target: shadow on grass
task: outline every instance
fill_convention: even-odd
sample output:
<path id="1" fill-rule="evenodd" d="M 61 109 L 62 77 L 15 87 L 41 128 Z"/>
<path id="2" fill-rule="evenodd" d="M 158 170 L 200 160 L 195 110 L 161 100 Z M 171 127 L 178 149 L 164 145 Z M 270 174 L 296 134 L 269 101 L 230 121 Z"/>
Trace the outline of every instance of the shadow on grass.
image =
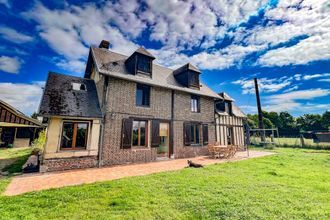
<path id="1" fill-rule="evenodd" d="M 25 162 L 26 162 L 30 155 L 25 155 L 15 158 L 9 159 L 7 159 L 11 161 L 1 170 L 4 172 L 9 172 L 9 174 L 22 172 L 22 167 Z"/>

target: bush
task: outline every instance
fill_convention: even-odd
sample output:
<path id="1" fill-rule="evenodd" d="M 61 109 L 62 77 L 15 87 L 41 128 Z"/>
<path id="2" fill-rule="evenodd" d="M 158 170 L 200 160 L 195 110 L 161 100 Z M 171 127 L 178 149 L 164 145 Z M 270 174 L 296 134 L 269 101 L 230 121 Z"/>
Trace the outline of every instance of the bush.
<path id="1" fill-rule="evenodd" d="M 32 146 L 34 149 L 35 147 L 35 151 L 43 151 L 46 140 L 46 130 L 42 130 L 39 134 L 39 137 L 35 140 L 33 141 Z"/>

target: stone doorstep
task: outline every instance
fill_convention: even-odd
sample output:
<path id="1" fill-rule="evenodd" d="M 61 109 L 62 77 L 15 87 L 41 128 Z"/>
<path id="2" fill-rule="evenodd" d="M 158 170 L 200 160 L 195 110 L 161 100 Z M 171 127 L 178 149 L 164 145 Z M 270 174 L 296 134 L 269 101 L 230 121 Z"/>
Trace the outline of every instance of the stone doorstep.
<path id="1" fill-rule="evenodd" d="M 207 165 L 230 162 L 231 161 L 236 161 L 266 156 L 275 154 L 270 152 L 250 151 L 250 155 L 248 158 L 246 152 L 238 152 L 233 159 L 213 159 L 207 156 L 179 159 L 172 159 L 164 161 L 156 161 L 147 163 L 129 164 L 113 166 L 109 167 L 93 168 L 80 169 L 63 171 L 58 171 L 43 173 L 22 174 L 24 175 L 14 177 L 3 194 L 7 196 L 13 196 L 33 191 L 37 191 L 54 188 L 59 188 L 67 186 L 71 186 L 112 180 L 135 176 L 141 176 L 160 172 L 180 170 L 187 167 L 187 160 L 192 160 L 196 163 Z"/>

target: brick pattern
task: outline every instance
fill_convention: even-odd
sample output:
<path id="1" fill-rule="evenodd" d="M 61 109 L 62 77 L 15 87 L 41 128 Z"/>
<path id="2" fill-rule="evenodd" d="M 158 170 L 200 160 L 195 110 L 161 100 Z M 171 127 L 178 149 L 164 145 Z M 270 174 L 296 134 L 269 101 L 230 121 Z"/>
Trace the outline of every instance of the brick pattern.
<path id="1" fill-rule="evenodd" d="M 209 143 L 213 143 L 216 139 L 215 135 L 214 114 L 214 101 L 212 98 L 204 97 L 200 97 L 200 112 L 198 113 L 191 112 L 190 107 L 190 103 L 191 95 L 186 93 L 176 91 L 174 102 L 174 116 L 175 120 L 173 125 L 174 133 L 174 152 L 175 158 L 179 158 L 194 157 L 200 155 L 207 155 L 208 153 L 207 146 L 185 146 L 184 141 L 183 124 L 187 121 L 193 121 L 208 124 L 208 131 Z M 200 140 L 202 140 L 202 132 L 200 132 Z"/>
<path id="2" fill-rule="evenodd" d="M 97 157 L 95 156 L 91 156 L 87 157 L 83 157 L 65 158 L 61 158 L 47 159 L 43 160 L 43 162 L 41 166 L 41 172 L 60 171 L 72 169 L 90 168 L 98 166 L 97 165 Z"/>

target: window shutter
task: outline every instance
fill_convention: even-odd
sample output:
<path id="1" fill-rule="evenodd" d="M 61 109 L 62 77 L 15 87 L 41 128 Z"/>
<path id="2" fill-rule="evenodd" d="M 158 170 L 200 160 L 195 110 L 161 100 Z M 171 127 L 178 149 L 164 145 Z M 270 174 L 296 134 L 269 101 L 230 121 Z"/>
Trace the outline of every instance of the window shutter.
<path id="1" fill-rule="evenodd" d="M 208 145 L 208 126 L 209 125 L 205 124 L 203 126 L 203 145 Z"/>
<path id="2" fill-rule="evenodd" d="M 152 131 L 151 142 L 151 147 L 158 147 L 160 143 L 159 128 L 159 120 L 152 120 L 152 129 L 151 127 Z"/>
<path id="3" fill-rule="evenodd" d="M 190 132 L 191 130 L 191 124 L 187 123 L 184 123 L 184 129 L 183 127 L 184 132 L 183 130 L 184 136 L 184 145 L 186 146 L 190 146 L 191 142 Z"/>
<path id="4" fill-rule="evenodd" d="M 132 128 L 133 123 L 132 119 L 123 119 L 122 134 L 122 149 L 127 149 L 131 148 Z"/>

